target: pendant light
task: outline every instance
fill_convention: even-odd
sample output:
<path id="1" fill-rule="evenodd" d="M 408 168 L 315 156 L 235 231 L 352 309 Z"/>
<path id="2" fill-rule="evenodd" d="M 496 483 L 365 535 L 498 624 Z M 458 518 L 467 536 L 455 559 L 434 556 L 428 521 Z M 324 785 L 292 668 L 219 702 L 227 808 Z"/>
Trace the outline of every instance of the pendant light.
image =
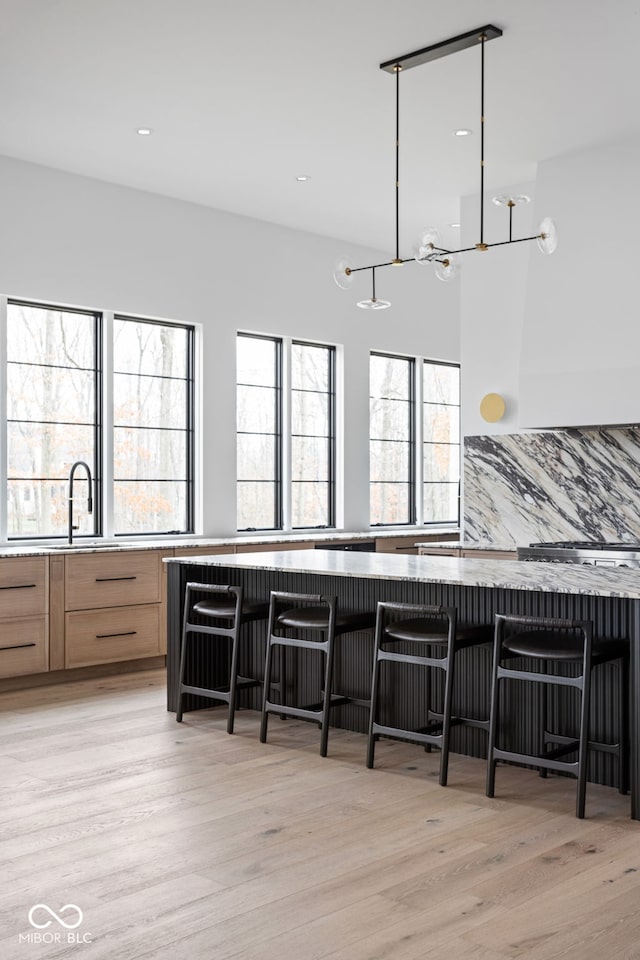
<path id="1" fill-rule="evenodd" d="M 333 276 L 338 286 L 346 290 L 352 285 L 354 274 L 370 270 L 372 274 L 372 298 L 358 302 L 359 308 L 380 309 L 390 306 L 389 301 L 377 300 L 375 292 L 375 270 L 383 267 L 398 266 L 411 261 L 424 265 L 430 263 L 439 281 L 448 282 L 458 275 L 460 263 L 460 255 L 472 251 L 485 252 L 494 247 L 535 240 L 543 253 L 552 254 L 557 247 L 557 231 L 554 221 L 549 218 L 543 219 L 535 235 L 513 239 L 513 211 L 516 206 L 529 202 L 529 198 L 523 195 L 494 197 L 493 201 L 496 205 L 505 206 L 509 212 L 508 240 L 489 243 L 484 241 L 484 133 L 485 113 L 484 104 L 485 46 L 488 41 L 502 36 L 502 30 L 493 24 L 482 27 L 381 63 L 379 68 L 396 76 L 395 201 L 395 256 L 391 260 L 373 265 L 358 267 L 348 258 L 342 258 L 335 266 Z M 400 105 L 399 84 L 402 71 L 477 45 L 481 48 L 480 172 L 480 209 L 479 240 L 471 247 L 449 250 L 441 246 L 438 231 L 433 227 L 427 227 L 413 246 L 413 257 L 401 258 L 399 246 L 399 109 Z"/>

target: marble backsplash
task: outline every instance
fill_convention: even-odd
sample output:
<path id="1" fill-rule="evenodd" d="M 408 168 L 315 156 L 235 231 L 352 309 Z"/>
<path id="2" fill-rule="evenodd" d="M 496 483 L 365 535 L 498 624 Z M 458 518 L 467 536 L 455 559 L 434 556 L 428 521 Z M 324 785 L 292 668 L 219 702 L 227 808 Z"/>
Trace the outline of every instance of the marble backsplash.
<path id="1" fill-rule="evenodd" d="M 466 437 L 464 443 L 464 540 L 469 543 L 511 545 L 517 546 L 535 542 L 566 540 L 592 540 L 640 542 L 640 427 L 574 429 L 505 435 Z"/>

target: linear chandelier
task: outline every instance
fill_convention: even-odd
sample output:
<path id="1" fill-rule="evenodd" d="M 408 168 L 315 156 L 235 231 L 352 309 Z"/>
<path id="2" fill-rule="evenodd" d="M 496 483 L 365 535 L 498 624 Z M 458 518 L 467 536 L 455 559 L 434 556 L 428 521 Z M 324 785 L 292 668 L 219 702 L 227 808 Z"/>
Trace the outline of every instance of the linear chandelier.
<path id="1" fill-rule="evenodd" d="M 372 293 L 370 298 L 358 302 L 359 307 L 367 309 L 384 309 L 391 305 L 389 301 L 376 298 L 376 270 L 390 266 L 399 266 L 408 262 L 433 265 L 437 278 L 446 282 L 458 274 L 460 255 L 472 251 L 486 252 L 489 248 L 535 240 L 543 253 L 552 254 L 557 246 L 557 233 L 554 221 L 549 218 L 542 219 L 536 235 L 514 239 L 512 230 L 514 207 L 529 200 L 525 195 L 493 197 L 494 203 L 506 207 L 509 212 L 509 234 L 507 240 L 490 243 L 484 241 L 484 178 L 485 160 L 484 153 L 485 43 L 502 35 L 502 30 L 492 25 L 487 25 L 382 63 L 379 68 L 396 76 L 396 127 L 395 150 L 396 169 L 395 190 L 395 257 L 386 262 L 357 267 L 346 257 L 336 263 L 333 276 L 338 286 L 346 290 L 350 287 L 357 272 L 371 271 Z M 432 227 L 426 228 L 413 247 L 413 257 L 400 258 L 399 245 L 399 110 L 400 105 L 399 80 L 400 72 L 480 44 L 481 53 L 480 178 L 480 211 L 479 240 L 474 246 L 451 250 L 441 247 L 438 230 Z"/>

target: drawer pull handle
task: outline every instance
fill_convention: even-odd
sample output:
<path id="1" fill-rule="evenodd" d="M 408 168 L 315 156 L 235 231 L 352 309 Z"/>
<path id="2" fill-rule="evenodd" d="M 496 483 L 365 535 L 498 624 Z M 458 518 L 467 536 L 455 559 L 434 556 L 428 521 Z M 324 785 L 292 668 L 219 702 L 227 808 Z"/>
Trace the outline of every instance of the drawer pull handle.
<path id="1" fill-rule="evenodd" d="M 124 632 L 119 633 L 115 633 L 100 635 L 96 635 L 96 639 L 120 637 L 136 635 L 137 631 L 136 630 Z"/>
<path id="2" fill-rule="evenodd" d="M 20 589 L 35 588 L 37 584 L 32 583 L 30 584 L 26 584 L 10 585 L 0 586 L 0 590 Z"/>
<path id="3" fill-rule="evenodd" d="M 37 643 L 33 642 L 32 643 L 18 644 L 12 646 L 2 647 L 0 648 L 0 652 L 2 651 L 18 649 L 26 648 L 31 647 L 35 647 Z"/>
<path id="4" fill-rule="evenodd" d="M 134 575 L 132 576 L 106 577 L 100 578 L 95 578 L 95 582 L 121 581 L 128 580 L 134 580 L 138 578 Z"/>

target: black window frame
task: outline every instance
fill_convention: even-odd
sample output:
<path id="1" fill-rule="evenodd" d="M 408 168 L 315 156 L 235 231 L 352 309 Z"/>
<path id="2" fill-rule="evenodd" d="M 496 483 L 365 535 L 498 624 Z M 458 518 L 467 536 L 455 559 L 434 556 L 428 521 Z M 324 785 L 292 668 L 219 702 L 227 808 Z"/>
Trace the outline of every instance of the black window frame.
<path id="1" fill-rule="evenodd" d="M 187 336 L 185 381 L 186 387 L 185 430 L 185 510 L 186 530 L 152 531 L 141 531 L 121 533 L 113 533 L 114 538 L 125 538 L 134 536 L 138 538 L 147 538 L 169 535 L 186 535 L 195 533 L 195 328 L 192 324 L 176 323 L 123 313 L 114 313 L 112 321 L 121 321 L 184 330 Z M 115 491 L 114 483 L 118 482 L 112 474 L 111 481 L 113 491 Z M 112 363 L 112 378 L 117 371 Z M 111 425 L 112 431 L 116 424 L 112 421 Z M 111 349 L 113 357 L 113 343 Z"/>
<path id="2" fill-rule="evenodd" d="M 371 527 L 402 527 L 415 526 L 417 521 L 416 458 L 416 361 L 415 357 L 375 350 L 371 350 L 369 354 L 369 364 L 372 357 L 406 361 L 408 365 L 409 386 L 407 403 L 408 407 L 408 425 L 409 437 L 407 494 L 408 498 L 408 519 L 404 521 L 383 522 L 371 520 L 371 506 L 369 521 Z M 373 482 L 395 484 L 397 481 L 372 481 L 370 475 L 369 482 L 369 491 Z M 369 424 L 369 445 L 372 441 L 370 419 Z M 370 402 L 372 398 L 370 388 L 369 392 Z"/>
<path id="3" fill-rule="evenodd" d="M 422 357 L 422 364 L 423 390 L 422 397 L 422 434 L 421 438 L 423 470 L 421 480 L 421 502 L 422 522 L 424 527 L 433 526 L 460 525 L 460 521 L 462 466 L 461 396 L 461 392 L 459 388 L 457 404 L 441 404 L 445 406 L 457 407 L 458 415 L 458 433 L 459 439 L 457 444 L 447 444 L 451 446 L 458 446 L 458 454 L 457 509 L 457 517 L 453 520 L 434 520 L 426 521 L 424 508 L 425 490 L 428 482 L 433 486 L 438 485 L 437 481 L 425 481 L 424 474 L 424 451 L 427 443 L 432 443 L 425 440 L 424 431 L 424 408 L 433 402 L 425 400 L 424 391 L 425 366 L 436 366 L 453 368 L 458 370 L 460 389 L 461 365 L 457 362 L 434 360 Z M 443 481 L 440 483 L 451 483 Z"/>
<path id="4" fill-rule="evenodd" d="M 7 297 L 7 313 L 11 306 L 17 306 L 85 316 L 93 318 L 94 330 L 94 413 L 93 430 L 94 452 L 93 463 L 89 464 L 93 477 L 93 513 L 92 518 L 93 532 L 85 534 L 78 533 L 74 536 L 74 540 L 93 539 L 103 536 L 103 400 L 103 312 L 89 308 L 73 307 L 47 302 L 11 297 Z M 7 542 L 27 542 L 47 540 L 66 540 L 66 534 L 55 534 L 47 533 L 10 535 L 7 527 Z M 5 392 L 8 392 L 8 379 L 7 375 L 9 364 L 14 362 L 5 357 Z M 7 461 L 5 472 L 5 483 L 19 478 L 10 478 Z M 52 478 L 28 478 L 46 482 Z M 5 425 L 16 421 L 6 416 Z M 49 421 L 60 424 L 64 421 Z"/>
<path id="5" fill-rule="evenodd" d="M 263 532 L 283 530 L 282 466 L 283 460 L 283 385 L 282 381 L 283 359 L 283 337 L 237 331 L 237 338 L 242 338 L 268 341 L 274 344 L 274 435 L 275 448 L 274 453 L 274 478 L 268 482 L 274 482 L 274 526 L 260 527 L 243 527 L 235 526 L 238 532 Z M 236 471 L 236 491 L 240 482 L 262 483 L 267 481 L 244 481 L 238 477 Z M 255 386 L 257 385 L 241 383 L 236 376 L 236 391 L 239 386 Z M 249 431 L 239 431 L 236 423 L 236 438 L 241 434 L 247 434 Z M 236 525 L 237 523 L 237 508 L 236 510 Z"/>
<path id="6" fill-rule="evenodd" d="M 320 529 L 330 529 L 335 527 L 336 519 L 336 349 L 335 345 L 303 340 L 295 338 L 290 341 L 292 346 L 310 347 L 326 350 L 328 357 L 328 389 L 326 393 L 328 400 L 328 426 L 329 432 L 326 438 L 328 443 L 328 473 L 327 506 L 327 523 L 313 527 L 292 525 L 291 530 Z M 294 481 L 290 478 L 291 494 L 294 483 L 301 483 L 305 481 Z M 290 392 L 300 389 L 291 387 Z M 294 435 L 292 429 L 291 439 Z"/>

